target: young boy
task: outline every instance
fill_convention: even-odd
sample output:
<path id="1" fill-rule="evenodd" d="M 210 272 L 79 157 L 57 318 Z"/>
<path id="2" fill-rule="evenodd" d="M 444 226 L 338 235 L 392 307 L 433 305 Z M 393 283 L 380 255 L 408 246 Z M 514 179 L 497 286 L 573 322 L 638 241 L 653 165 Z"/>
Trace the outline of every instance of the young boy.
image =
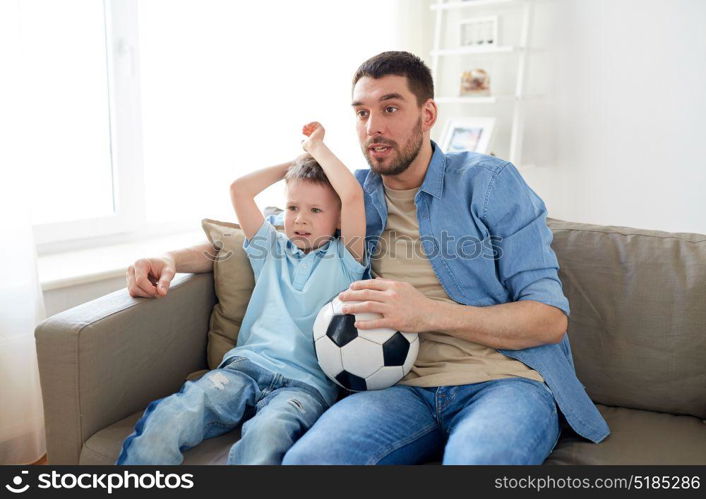
<path id="1" fill-rule="evenodd" d="M 364 239 L 366 227 L 362 190 L 355 178 L 323 142 L 325 130 L 315 122 L 304 126 L 303 132 L 308 138 L 302 145 L 308 153 L 291 162 L 263 169 L 238 179 L 231 186 L 231 199 L 246 240 L 244 246 L 255 274 L 255 286 L 240 331 L 236 347 L 226 353 L 220 365 L 195 382 L 187 381 L 178 393 L 151 403 L 123 445 L 117 464 L 180 464 L 183 459 L 182 451 L 198 445 L 201 441 L 230 431 L 243 421 L 240 440 L 229 451 L 227 464 L 280 464 L 284 454 L 335 400 L 337 388 L 319 369 L 314 349 L 312 334 L 313 323 L 320 308 L 355 280 L 361 279 L 364 271 Z M 255 195 L 284 177 L 288 185 L 284 235 L 265 221 L 254 200 Z"/>

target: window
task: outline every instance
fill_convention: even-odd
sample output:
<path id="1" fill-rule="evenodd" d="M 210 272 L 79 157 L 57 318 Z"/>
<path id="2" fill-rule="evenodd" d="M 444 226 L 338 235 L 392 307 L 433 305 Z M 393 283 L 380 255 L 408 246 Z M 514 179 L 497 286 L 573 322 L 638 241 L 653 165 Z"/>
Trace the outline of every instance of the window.
<path id="1" fill-rule="evenodd" d="M 19 4 L 22 60 L 23 110 L 30 119 L 26 119 L 23 134 L 26 140 L 24 166 L 34 173 L 37 183 L 32 216 L 39 253 L 74 247 L 84 247 L 101 237 L 134 231 L 140 227 L 144 203 L 139 128 L 139 94 L 135 32 L 135 0 L 117 2 L 88 0 L 22 0 Z"/>
<path id="2" fill-rule="evenodd" d="M 69 222 L 85 218 L 88 212 L 93 217 L 107 217 L 114 213 L 112 166 L 110 154 L 110 128 L 104 16 L 103 3 L 91 0 L 23 0 L 20 4 L 20 31 L 22 58 L 23 111 L 26 117 L 24 135 L 27 141 L 24 148 L 25 166 L 35 172 L 33 223 L 38 224 Z"/>

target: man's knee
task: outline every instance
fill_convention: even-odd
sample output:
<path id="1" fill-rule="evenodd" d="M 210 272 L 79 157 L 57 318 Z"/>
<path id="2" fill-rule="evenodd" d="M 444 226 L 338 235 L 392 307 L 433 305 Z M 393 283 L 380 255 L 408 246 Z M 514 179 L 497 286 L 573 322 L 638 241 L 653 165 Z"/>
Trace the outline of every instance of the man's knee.
<path id="1" fill-rule="evenodd" d="M 315 455 L 312 455 L 310 447 L 306 445 L 299 445 L 301 440 L 293 445 L 284 455 L 282 463 L 284 465 L 300 465 L 315 464 L 316 460 Z"/>
<path id="2" fill-rule="evenodd" d="M 283 459 L 283 465 L 342 464 L 347 464 L 339 460 L 344 458 L 344 453 L 345 446 L 342 436 L 337 436 L 314 426 L 313 428 L 308 431 L 298 440 L 294 444 L 286 453 Z"/>

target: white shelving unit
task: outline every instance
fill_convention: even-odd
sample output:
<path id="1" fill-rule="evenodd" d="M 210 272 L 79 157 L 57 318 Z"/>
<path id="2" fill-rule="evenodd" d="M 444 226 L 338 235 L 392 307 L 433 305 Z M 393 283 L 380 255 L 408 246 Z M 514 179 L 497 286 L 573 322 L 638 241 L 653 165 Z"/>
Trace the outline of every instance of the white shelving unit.
<path id="1" fill-rule="evenodd" d="M 512 3 L 516 0 L 467 0 L 465 1 L 441 2 L 438 4 L 433 6 L 432 9 L 437 10 L 442 10 L 453 9 L 461 7 L 466 7 L 468 3 L 472 3 L 476 6 L 485 6 L 506 3 Z"/>
<path id="2" fill-rule="evenodd" d="M 522 163 L 522 140 L 524 129 L 524 115 L 523 102 L 526 98 L 525 87 L 526 82 L 529 34 L 532 26 L 533 8 L 533 0 L 475 0 L 455 1 L 437 0 L 437 3 L 431 5 L 431 9 L 436 13 L 433 47 L 431 51 L 432 73 L 437 88 L 444 88 L 444 80 L 446 76 L 440 69 L 441 62 L 450 58 L 469 55 L 478 55 L 497 54 L 502 57 L 516 57 L 516 79 L 513 94 L 470 97 L 463 97 L 448 95 L 440 95 L 435 99 L 437 103 L 447 105 L 484 104 L 491 105 L 512 100 L 513 104 L 509 143 L 509 160 L 517 166 L 528 167 Z M 447 26 L 447 20 L 449 12 L 463 9 L 463 13 L 483 8 L 487 11 L 491 7 L 501 7 L 505 9 L 522 9 L 519 36 L 515 45 L 496 45 L 462 47 L 443 46 L 442 37 Z"/>
<path id="3" fill-rule="evenodd" d="M 500 53 L 514 52 L 516 49 L 512 46 L 501 46 L 493 47 L 488 46 L 484 47 L 464 47 L 449 49 L 432 50 L 432 56 L 458 55 L 465 54 L 477 54 Z"/>

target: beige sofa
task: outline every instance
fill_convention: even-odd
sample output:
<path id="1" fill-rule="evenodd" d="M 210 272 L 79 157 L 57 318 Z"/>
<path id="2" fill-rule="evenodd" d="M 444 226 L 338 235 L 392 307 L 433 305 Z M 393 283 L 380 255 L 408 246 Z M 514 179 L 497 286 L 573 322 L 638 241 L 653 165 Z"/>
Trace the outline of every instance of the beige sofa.
<path id="1" fill-rule="evenodd" d="M 706 464 L 706 235 L 682 234 L 572 223 L 550 219 L 549 224 L 554 233 L 554 247 L 561 266 L 560 276 L 572 308 L 569 330 L 577 374 L 608 423 L 613 433 L 599 445 L 582 440 L 567 429 L 545 464 Z M 178 274 L 164 299 L 133 299 L 123 289 L 48 318 L 35 329 L 46 421 L 49 464 L 113 464 L 121 445 L 148 402 L 176 391 L 190 373 L 208 368 L 207 338 L 213 339 L 212 309 L 217 302 L 213 274 Z M 221 463 L 239 432 L 206 441 L 185 453 L 186 464 Z M 247 262 L 235 262 L 248 274 Z"/>

